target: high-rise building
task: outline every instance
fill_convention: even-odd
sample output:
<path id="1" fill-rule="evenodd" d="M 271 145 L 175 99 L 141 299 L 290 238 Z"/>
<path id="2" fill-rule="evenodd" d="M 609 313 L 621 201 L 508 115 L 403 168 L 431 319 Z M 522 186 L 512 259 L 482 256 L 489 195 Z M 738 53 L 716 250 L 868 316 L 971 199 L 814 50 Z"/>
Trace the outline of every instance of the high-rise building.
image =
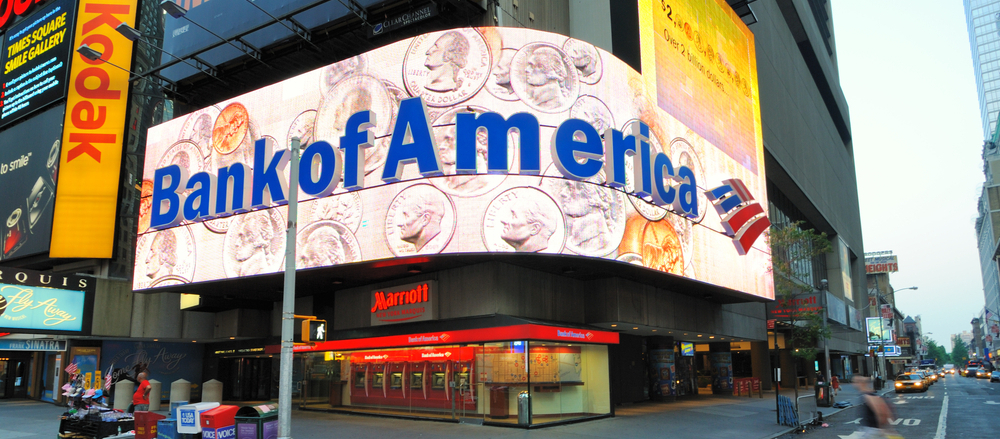
<path id="1" fill-rule="evenodd" d="M 990 138 L 997 125 L 997 118 L 1000 113 L 1000 17 L 996 14 L 1000 13 L 1000 0 L 963 0 L 974 67 L 981 115 L 984 138 Z"/>

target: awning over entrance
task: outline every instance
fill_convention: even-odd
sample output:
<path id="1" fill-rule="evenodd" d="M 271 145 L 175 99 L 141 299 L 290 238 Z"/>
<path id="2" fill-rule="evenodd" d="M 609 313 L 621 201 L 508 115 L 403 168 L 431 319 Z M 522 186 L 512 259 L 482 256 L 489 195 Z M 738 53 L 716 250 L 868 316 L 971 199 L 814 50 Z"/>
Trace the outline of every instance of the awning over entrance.
<path id="1" fill-rule="evenodd" d="M 410 346 L 422 346 L 520 340 L 528 340 L 604 344 L 619 344 L 619 334 L 615 332 L 573 328 L 536 324 L 521 324 L 508 326 L 447 331 L 437 331 L 430 333 L 421 333 L 329 341 L 312 345 L 294 346 L 294 352 L 338 351 Z M 267 354 L 280 354 L 280 345 L 270 345 L 264 349 Z"/>

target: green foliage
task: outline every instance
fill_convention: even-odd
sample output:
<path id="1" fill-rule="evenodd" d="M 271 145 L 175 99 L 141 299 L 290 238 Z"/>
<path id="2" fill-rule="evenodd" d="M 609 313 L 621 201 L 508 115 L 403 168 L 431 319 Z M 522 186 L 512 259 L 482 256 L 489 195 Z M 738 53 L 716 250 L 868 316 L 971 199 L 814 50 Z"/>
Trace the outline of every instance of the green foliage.
<path id="1" fill-rule="evenodd" d="M 969 360 L 968 353 L 969 347 L 959 336 L 953 336 L 953 349 L 951 353 L 951 363 L 955 364 L 958 368 L 962 366 Z"/>
<path id="2" fill-rule="evenodd" d="M 832 250 L 828 237 L 825 233 L 819 233 L 812 229 L 802 230 L 800 221 L 781 227 L 774 227 L 768 232 L 772 258 L 772 272 L 776 297 L 788 301 L 793 299 L 799 294 L 812 292 L 816 289 L 808 275 L 813 259 L 828 253 Z M 830 339 L 831 333 L 828 327 L 824 327 L 823 315 L 813 312 L 801 312 L 791 314 L 792 333 L 790 337 L 794 356 L 810 361 L 814 360 L 818 352 L 818 344 L 820 340 Z"/>
<path id="3" fill-rule="evenodd" d="M 927 339 L 928 353 L 928 357 L 934 359 L 936 364 L 940 366 L 947 363 L 952 363 L 951 358 L 946 351 L 945 348 L 939 345 L 933 340 Z"/>

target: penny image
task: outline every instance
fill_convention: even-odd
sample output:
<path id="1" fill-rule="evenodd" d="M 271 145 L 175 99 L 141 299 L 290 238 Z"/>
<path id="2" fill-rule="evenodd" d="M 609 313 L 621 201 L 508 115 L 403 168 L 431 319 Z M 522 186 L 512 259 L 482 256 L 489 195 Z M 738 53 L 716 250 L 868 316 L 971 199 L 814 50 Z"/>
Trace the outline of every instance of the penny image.
<path id="1" fill-rule="evenodd" d="M 284 257 L 285 243 L 285 218 L 278 208 L 270 208 L 239 215 L 230 223 L 224 239 L 223 256 L 223 267 L 227 276 L 231 278 L 274 272 L 279 268 Z"/>
<path id="2" fill-rule="evenodd" d="M 391 251 L 397 256 L 417 254 L 432 254 L 441 252 L 450 242 L 456 226 L 456 216 L 455 207 L 447 195 L 432 185 L 424 184 L 417 184 L 404 189 L 393 199 L 387 211 L 385 222 L 385 238 Z"/>
<path id="3" fill-rule="evenodd" d="M 489 251 L 507 251 L 557 253 L 561 252 L 565 239 L 565 226 L 562 214 L 557 204 L 550 196 L 538 189 L 529 187 L 517 187 L 505 191 L 491 201 L 484 216 L 482 233 L 485 245 Z"/>
<path id="4" fill-rule="evenodd" d="M 684 275 L 684 260 L 681 245 L 672 224 L 668 221 L 660 221 L 652 222 L 639 215 L 632 215 L 627 222 L 623 238 L 618 248 L 619 255 L 618 260 L 645 266 L 649 268 L 680 275 Z"/>
<path id="5" fill-rule="evenodd" d="M 472 106 L 462 106 L 445 112 L 432 123 L 444 177 L 431 179 L 432 184 L 449 194 L 464 197 L 471 197 L 480 195 L 494 189 L 506 179 L 506 175 L 495 175 L 487 174 L 488 134 L 481 129 L 476 136 L 476 164 L 477 174 L 471 175 L 458 175 L 456 169 L 457 162 L 456 145 L 456 117 L 459 112 L 470 112 L 478 115 L 489 111 L 484 108 Z M 507 134 L 507 157 L 509 169 L 516 169 L 515 157 L 519 144 L 519 136 L 514 134 Z"/>
<path id="6" fill-rule="evenodd" d="M 210 169 L 216 170 L 220 168 L 227 167 L 239 162 L 245 164 L 251 169 L 254 167 L 254 153 L 255 141 L 259 139 L 258 129 L 255 124 L 251 122 L 248 127 L 247 134 L 244 138 L 242 144 L 238 146 L 232 153 L 226 154 L 221 154 L 217 152 L 212 153 L 206 162 L 211 163 Z M 277 142 L 275 146 L 277 149 Z"/>
<path id="7" fill-rule="evenodd" d="M 360 247 L 355 236 L 345 225 L 335 221 L 318 221 L 304 227 L 297 233 L 297 251 L 296 268 L 302 268 L 323 267 L 359 261 L 361 257 Z"/>
<path id="8" fill-rule="evenodd" d="M 365 71 L 366 61 L 364 55 L 359 55 L 354 57 L 346 59 L 326 67 L 321 74 L 320 88 L 323 95 L 328 94 L 334 87 L 339 82 L 345 78 L 351 76 L 361 74 Z"/>
<path id="9" fill-rule="evenodd" d="M 217 107 L 212 106 L 192 113 L 188 115 L 181 129 L 179 140 L 189 140 L 199 145 L 204 155 L 208 155 L 213 147 L 212 136 L 215 122 L 218 118 L 220 111 Z"/>
<path id="10" fill-rule="evenodd" d="M 151 218 L 153 183 L 151 180 L 143 180 L 141 184 L 140 195 L 140 203 L 138 217 L 138 234 L 142 234 L 149 230 Z"/>
<path id="11" fill-rule="evenodd" d="M 489 93 L 501 100 L 510 101 L 515 101 L 519 98 L 514 92 L 511 82 L 511 62 L 517 51 L 516 49 L 501 49 L 499 58 L 494 65 L 485 87 Z"/>
<path id="12" fill-rule="evenodd" d="M 518 97 L 533 109 L 548 113 L 558 113 L 568 110 L 578 97 L 580 85 L 577 70 L 568 55 L 559 47 L 546 43 L 531 43 L 520 48 L 511 60 L 511 85 Z"/>
<path id="13" fill-rule="evenodd" d="M 426 104 L 433 107 L 447 107 L 464 101 L 475 95 L 484 85 L 488 79 L 492 62 L 490 50 L 484 36 L 474 29 L 466 28 L 420 35 L 413 39 L 405 55 L 403 69 L 405 89 L 413 96 L 421 96 Z"/>
<path id="14" fill-rule="evenodd" d="M 577 39 L 569 38 L 563 46 L 563 50 L 570 58 L 579 75 L 580 81 L 586 84 L 595 84 L 601 79 L 603 72 L 603 64 L 598 49 L 592 44 Z"/>
<path id="15" fill-rule="evenodd" d="M 293 121 L 288 132 L 285 145 L 289 148 L 291 147 L 291 138 L 298 137 L 300 141 L 300 148 L 304 148 L 313 142 L 314 126 L 317 110 L 306 110 L 298 115 Z"/>
<path id="16" fill-rule="evenodd" d="M 231 103 L 224 108 L 216 119 L 212 131 L 212 144 L 213 148 L 217 153 L 225 155 L 233 152 L 242 145 L 248 133 L 250 124 L 249 115 L 245 107 L 239 103 Z"/>
<path id="17" fill-rule="evenodd" d="M 352 233 L 356 233 L 360 225 L 363 212 L 361 195 L 357 192 L 349 192 L 308 201 L 302 203 L 299 212 L 299 222 L 306 225 L 320 221 L 335 221 L 347 227 Z"/>
<path id="18" fill-rule="evenodd" d="M 601 185 L 604 178 L 602 173 L 584 182 L 556 177 L 561 173 L 552 165 L 541 179 L 540 188 L 556 201 L 564 215 L 566 226 L 566 249 L 584 256 L 605 256 L 615 251 L 622 239 L 625 223 L 625 193 Z"/>
<path id="19" fill-rule="evenodd" d="M 136 289 L 148 288 L 167 278 L 173 279 L 180 283 L 189 283 L 193 280 L 197 263 L 195 238 L 189 226 L 182 226 L 153 231 L 140 236 L 137 243 L 136 268 L 134 278 Z"/>
<path id="20" fill-rule="evenodd" d="M 383 139 L 376 139 L 373 146 L 365 149 L 365 172 L 369 173 L 378 168 L 384 162 L 388 146 L 388 134 L 391 129 L 396 109 L 385 85 L 379 80 L 371 76 L 357 75 L 342 79 L 324 98 L 319 107 L 314 127 L 314 140 L 323 140 L 339 146 L 340 138 L 344 135 L 346 123 L 352 114 L 368 109 L 376 114 L 376 126 L 371 129 L 374 135 Z"/>

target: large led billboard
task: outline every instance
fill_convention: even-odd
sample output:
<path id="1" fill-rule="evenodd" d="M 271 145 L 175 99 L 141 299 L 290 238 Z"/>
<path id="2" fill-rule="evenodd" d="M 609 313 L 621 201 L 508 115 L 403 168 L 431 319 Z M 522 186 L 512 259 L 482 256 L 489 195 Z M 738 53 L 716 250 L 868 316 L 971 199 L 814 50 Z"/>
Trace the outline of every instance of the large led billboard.
<path id="1" fill-rule="evenodd" d="M 54 201 L 61 148 L 62 127 L 65 105 L 57 105 L 0 133 L 0 187 L 4 188 L 0 196 L 0 259 L 5 260 L 44 253 L 49 250 L 51 234 Z"/>
<path id="2" fill-rule="evenodd" d="M 296 135 L 306 144 L 305 188 L 299 190 L 297 266 L 306 269 L 414 255 L 511 252 L 576 255 L 641 266 L 773 299 L 769 254 L 761 240 L 740 256 L 704 192 L 736 177 L 766 206 L 763 171 L 736 159 L 657 104 L 656 89 L 643 76 L 603 50 L 566 36 L 524 29 L 465 28 L 416 36 L 228 100 L 148 130 L 134 285 L 137 290 L 279 272 L 283 263 L 287 210 L 280 181 L 287 182 L 288 168 L 281 159 Z M 490 119 L 522 124 L 507 133 L 462 129 L 464 122 Z M 313 184 L 325 175 L 338 175 L 325 189 Z M 605 142 L 617 152 L 603 156 Z M 763 151 L 759 148 L 753 156 L 759 164 Z M 759 139 L 759 129 L 747 135 Z"/>

